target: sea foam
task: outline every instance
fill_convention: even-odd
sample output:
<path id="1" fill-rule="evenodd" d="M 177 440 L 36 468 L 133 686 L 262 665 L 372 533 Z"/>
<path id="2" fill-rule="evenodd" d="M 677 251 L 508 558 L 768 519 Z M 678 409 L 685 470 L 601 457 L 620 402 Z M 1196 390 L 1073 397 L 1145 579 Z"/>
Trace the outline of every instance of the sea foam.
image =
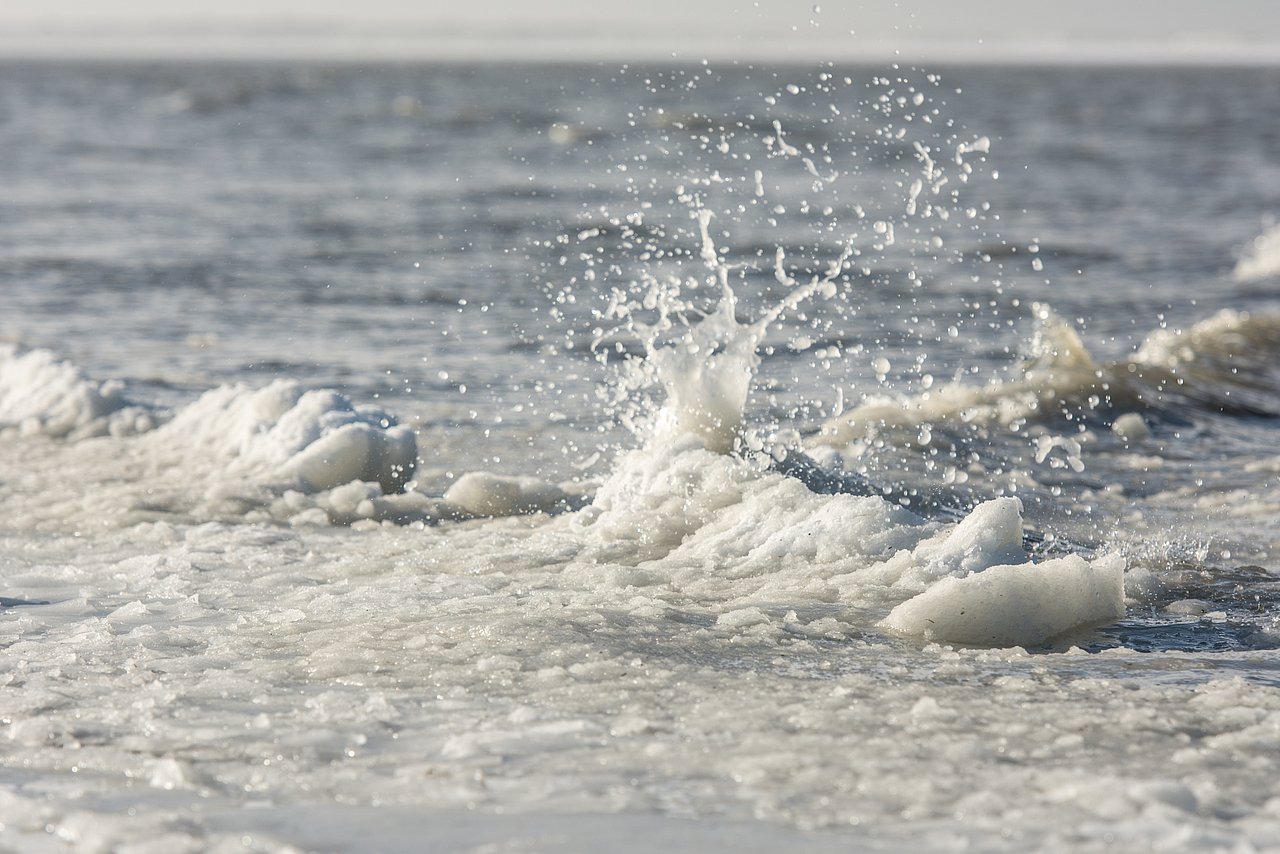
<path id="1" fill-rule="evenodd" d="M 280 379 L 258 390 L 238 385 L 215 388 L 184 409 L 149 439 L 160 452 L 196 455 L 225 464 L 230 471 L 242 477 L 266 481 L 278 481 L 305 492 L 316 492 L 356 481 L 377 482 L 385 492 L 399 491 L 412 475 L 417 458 L 416 437 L 409 427 L 397 424 L 395 417 L 379 407 L 352 404 L 346 397 L 332 390 L 305 390 L 297 383 Z"/>
<path id="2" fill-rule="evenodd" d="M 1238 260 L 1233 271 L 1233 276 L 1237 282 L 1250 282 L 1280 276 L 1280 223 L 1271 226 L 1253 240 Z"/>
<path id="3" fill-rule="evenodd" d="M 79 368 L 46 349 L 21 350 L 13 345 L 0 345 L 0 430 L 15 430 L 22 434 L 76 439 L 109 434 L 128 435 L 148 431 L 154 427 L 158 418 L 158 411 L 131 402 L 126 396 L 123 383 L 116 381 L 94 381 L 85 377 Z"/>

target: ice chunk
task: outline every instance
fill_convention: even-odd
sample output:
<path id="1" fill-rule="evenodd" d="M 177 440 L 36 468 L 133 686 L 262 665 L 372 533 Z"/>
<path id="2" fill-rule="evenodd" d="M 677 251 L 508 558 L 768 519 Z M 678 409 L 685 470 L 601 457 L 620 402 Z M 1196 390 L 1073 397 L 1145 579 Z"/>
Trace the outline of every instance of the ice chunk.
<path id="1" fill-rule="evenodd" d="M 741 629 L 757 625 L 770 623 L 770 617 L 758 608 L 751 607 L 735 610 L 720 614 L 716 621 L 717 626 L 730 629 Z"/>
<path id="2" fill-rule="evenodd" d="M 484 472 L 473 472 L 464 475 L 449 488 L 444 497 L 446 501 L 456 505 L 467 513 L 477 516 L 500 517 L 551 511 L 564 508 L 576 495 L 558 485 L 532 477 L 505 476 Z"/>
<path id="3" fill-rule="evenodd" d="M 925 562 L 920 574 L 929 579 L 960 573 L 971 573 L 993 565 L 1021 563 L 1027 559 L 1022 543 L 1023 531 L 1021 502 L 1017 498 L 1003 497 L 984 502 L 976 507 L 939 544 L 935 541 L 917 548 L 916 556 Z"/>
<path id="4" fill-rule="evenodd" d="M 1073 630 L 1117 620 L 1124 615 L 1123 559 L 1112 554 L 1091 562 L 1073 555 L 1041 563 L 997 566 L 963 577 L 947 577 L 892 610 L 880 625 L 897 633 L 943 642 L 996 647 L 1041 645 Z"/>

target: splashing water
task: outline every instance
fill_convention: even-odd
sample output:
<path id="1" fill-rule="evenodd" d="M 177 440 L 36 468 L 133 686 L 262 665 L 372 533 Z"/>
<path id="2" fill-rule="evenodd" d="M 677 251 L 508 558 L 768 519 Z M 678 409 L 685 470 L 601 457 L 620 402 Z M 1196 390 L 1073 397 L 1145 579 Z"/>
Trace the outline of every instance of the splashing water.
<path id="1" fill-rule="evenodd" d="M 788 115 L 787 99 L 802 95 L 834 99 L 818 136 L 788 133 L 781 118 L 757 117 L 753 126 L 692 113 L 674 126 L 687 131 L 700 172 L 680 177 L 674 200 L 645 203 L 626 217 L 609 216 L 606 226 L 619 236 L 615 245 L 578 256 L 586 264 L 577 276 L 558 276 L 550 290 L 558 304 L 573 303 L 582 284 L 609 297 L 607 307 L 594 313 L 593 350 L 603 364 L 620 355 L 622 367 L 608 389 L 608 407 L 643 440 L 694 432 L 713 450 L 764 449 L 767 437 L 805 429 L 805 412 L 835 412 L 846 391 L 831 366 L 851 354 L 866 354 L 883 382 L 887 377 L 882 342 L 851 341 L 839 327 L 863 311 L 877 289 L 905 290 L 913 303 L 931 273 L 942 277 L 966 262 L 963 252 L 944 249 L 952 235 L 984 231 L 989 205 L 967 201 L 967 188 L 990 149 L 989 139 L 964 136 L 924 91 L 941 83 L 935 75 L 925 75 L 919 88 L 906 77 L 873 79 L 881 93 L 868 110 L 835 107 L 837 93 L 853 81 L 821 70 L 810 87 L 791 85 L 764 100 L 769 109 Z M 777 352 L 780 334 L 794 354 L 809 350 L 814 339 L 833 342 L 814 349 L 810 382 L 828 383 L 823 397 L 794 401 L 762 425 L 747 403 L 764 359 Z M 863 175 L 863 165 L 879 148 L 903 162 L 893 178 Z M 665 154 L 681 150 L 669 130 L 659 140 Z M 628 163 L 632 174 L 651 168 L 646 153 Z M 708 273 L 703 277 L 683 272 L 695 256 Z M 578 241 L 600 239 L 601 227 L 579 230 Z M 979 322 L 971 309 L 950 328 Z M 775 193 L 794 205 L 799 192 L 797 211 L 770 199 Z M 926 128 L 922 139 L 912 139 L 916 127 Z M 665 246 L 654 235 L 680 241 Z M 781 242 L 767 246 L 770 232 Z M 905 340 L 927 334 L 916 329 Z"/>
<path id="2" fill-rule="evenodd" d="M 746 442 L 758 451 L 761 446 L 757 437 L 744 437 L 743 427 L 749 391 L 761 359 L 759 349 L 773 322 L 817 295 L 835 296 L 834 282 L 849 254 L 848 250 L 834 262 L 825 277 L 800 285 L 783 269 L 784 250 L 778 247 L 776 273 L 779 283 L 792 289 L 789 295 L 749 324 L 737 320 L 737 298 L 729 282 L 730 267 L 720 256 L 708 231 L 713 215 L 709 210 L 696 211 L 701 240 L 702 260 L 713 273 L 721 295 L 713 312 L 687 327 L 678 341 L 659 346 L 659 337 L 669 329 L 633 323 L 634 331 L 641 332 L 647 361 L 652 364 L 653 372 L 665 391 L 667 400 L 656 418 L 654 438 L 660 441 L 691 432 L 701 438 L 708 449 L 724 454 Z"/>

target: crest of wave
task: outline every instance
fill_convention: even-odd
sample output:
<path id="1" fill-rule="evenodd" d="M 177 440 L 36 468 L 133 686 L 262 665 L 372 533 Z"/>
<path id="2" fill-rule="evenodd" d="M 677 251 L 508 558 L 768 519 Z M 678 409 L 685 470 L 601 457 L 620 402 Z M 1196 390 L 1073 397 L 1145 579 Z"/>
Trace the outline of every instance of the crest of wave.
<path id="1" fill-rule="evenodd" d="M 1237 262 L 1233 271 L 1233 277 L 1240 282 L 1251 282 L 1280 275 L 1280 224 L 1275 224 L 1253 239 Z"/>

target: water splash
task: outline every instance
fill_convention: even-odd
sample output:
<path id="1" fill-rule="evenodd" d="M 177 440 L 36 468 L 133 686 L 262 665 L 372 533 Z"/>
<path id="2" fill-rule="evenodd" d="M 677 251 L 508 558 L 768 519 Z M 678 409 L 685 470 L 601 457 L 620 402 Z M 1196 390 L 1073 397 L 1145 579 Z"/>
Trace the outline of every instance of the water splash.
<path id="1" fill-rule="evenodd" d="M 982 172 L 991 141 L 966 134 L 942 114 L 938 78 L 874 77 L 858 104 L 846 103 L 853 80 L 822 69 L 806 85 L 790 84 L 762 96 L 765 109 L 736 122 L 703 114 L 663 115 L 654 142 L 676 185 L 672 197 L 643 199 L 625 216 L 599 207 L 562 244 L 583 246 L 576 259 L 566 251 L 550 290 L 554 315 L 566 323 L 565 347 L 577 347 L 579 306 L 603 298 L 605 305 L 590 312 L 590 351 L 613 373 L 602 394 L 607 411 L 644 443 L 690 433 L 717 452 L 764 450 L 773 434 L 815 429 L 821 418 L 840 410 L 848 393 L 847 358 L 864 359 L 883 384 L 892 365 L 913 362 L 886 358 L 885 340 L 848 340 L 855 316 L 892 292 L 913 303 L 955 267 L 973 263 L 965 244 L 988 241 L 989 205 L 972 199 L 967 185 Z M 805 352 L 813 370 L 781 401 L 771 392 L 756 406 L 749 401 L 761 384 L 762 364 Z M 618 165 L 633 188 L 641 186 L 660 169 L 646 152 Z M 821 102 L 830 109 L 817 126 L 788 124 L 791 106 Z M 901 304 L 878 322 L 886 329 L 904 319 Z"/>
<path id="2" fill-rule="evenodd" d="M 713 214 L 705 209 L 695 212 L 701 239 L 701 256 L 719 286 L 721 296 L 713 312 L 687 328 L 678 341 L 661 347 L 655 335 L 645 339 L 646 355 L 666 393 L 666 402 L 656 418 L 655 438 L 663 441 L 689 432 L 700 437 L 708 449 L 725 454 L 746 441 L 759 450 L 761 444 L 742 434 L 747 398 L 761 360 L 760 345 L 779 318 L 817 296 L 833 297 L 836 292 L 835 282 L 851 252 L 848 248 L 832 263 L 824 276 L 815 276 L 802 285 L 784 269 L 785 252 L 780 246 L 776 251 L 776 281 L 791 289 L 787 296 L 762 313 L 753 323 L 742 323 L 737 320 L 737 297 L 729 283 L 729 266 L 721 257 L 708 230 Z"/>

